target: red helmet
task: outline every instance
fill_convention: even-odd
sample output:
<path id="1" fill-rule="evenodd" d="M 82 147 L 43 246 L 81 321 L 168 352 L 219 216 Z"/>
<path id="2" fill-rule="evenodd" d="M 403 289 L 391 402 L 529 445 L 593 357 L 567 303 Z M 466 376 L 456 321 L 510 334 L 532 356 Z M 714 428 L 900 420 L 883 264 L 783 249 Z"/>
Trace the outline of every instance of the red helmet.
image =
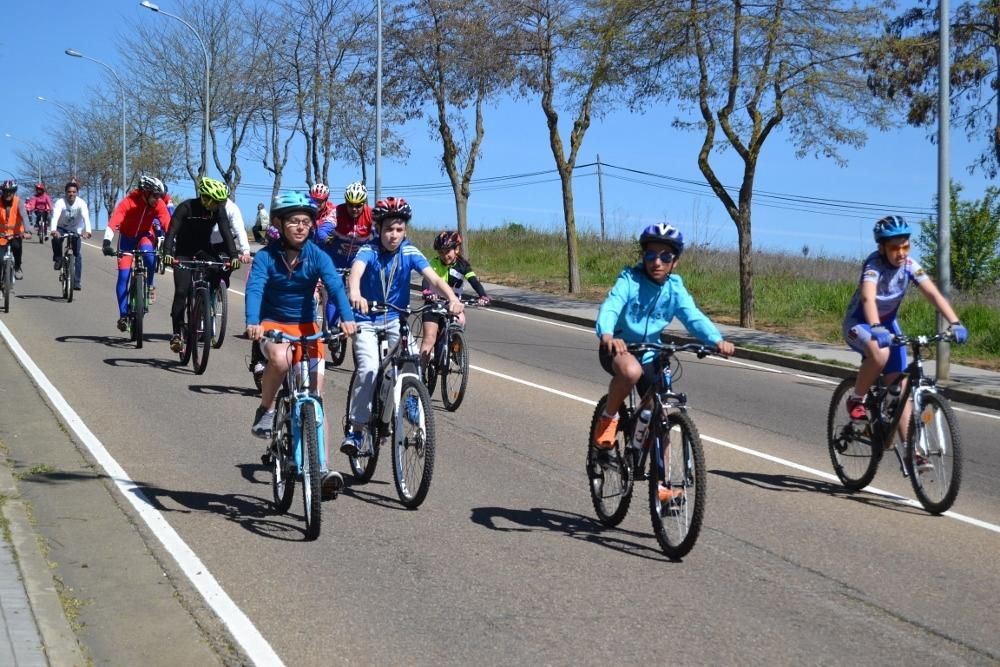
<path id="1" fill-rule="evenodd" d="M 39 182 L 35 184 L 35 189 L 44 192 L 46 188 L 44 184 L 44 183 Z"/>
<path id="2" fill-rule="evenodd" d="M 327 201 L 329 197 L 329 187 L 322 183 L 317 183 L 312 186 L 309 194 L 312 199 L 317 202 L 320 203 Z"/>
<path id="3" fill-rule="evenodd" d="M 404 198 L 388 197 L 377 202 L 373 211 L 373 217 L 378 223 L 387 218 L 398 219 L 408 222 L 412 216 L 412 210 L 410 206 Z"/>
<path id="4" fill-rule="evenodd" d="M 448 250 L 456 248 L 462 245 L 462 238 L 459 232 L 455 231 L 446 230 L 439 233 L 434 240 L 433 247 L 435 251 L 444 250 Z"/>

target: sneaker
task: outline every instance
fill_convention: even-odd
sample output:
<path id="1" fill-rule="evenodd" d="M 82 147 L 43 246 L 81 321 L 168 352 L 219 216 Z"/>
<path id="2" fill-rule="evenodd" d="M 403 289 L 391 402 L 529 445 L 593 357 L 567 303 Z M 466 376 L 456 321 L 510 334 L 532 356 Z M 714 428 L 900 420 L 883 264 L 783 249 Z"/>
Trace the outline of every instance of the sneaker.
<path id="1" fill-rule="evenodd" d="M 274 409 L 268 410 L 259 405 L 255 412 L 254 421 L 251 429 L 251 433 L 258 438 L 269 438 L 272 432 L 275 413 Z"/>
<path id="2" fill-rule="evenodd" d="M 661 503 L 667 503 L 673 505 L 678 505 L 683 503 L 685 494 L 683 488 L 668 487 L 662 484 L 658 484 L 658 498 Z"/>
<path id="3" fill-rule="evenodd" d="M 357 456 L 358 453 L 363 442 L 364 434 L 357 431 L 350 431 L 344 439 L 339 450 L 345 454 L 352 457 Z"/>
<path id="4" fill-rule="evenodd" d="M 125 332 L 128 328 L 128 317 L 120 317 L 117 322 L 117 327 L 120 332 Z"/>
<path id="5" fill-rule="evenodd" d="M 594 442 L 598 449 L 610 449 L 614 448 L 617 434 L 619 420 L 618 416 L 608 417 L 601 415 L 597 424 L 594 436 Z"/>
<path id="6" fill-rule="evenodd" d="M 849 416 L 853 421 L 866 421 L 868 417 L 863 401 L 855 399 L 852 395 L 852 397 L 848 397 L 846 405 Z"/>
<path id="7" fill-rule="evenodd" d="M 256 362 L 251 369 L 252 372 L 255 376 L 263 374 L 266 367 L 266 364 L 263 362 Z"/>
<path id="8" fill-rule="evenodd" d="M 183 346 L 182 340 L 179 334 L 174 334 L 171 338 L 169 342 L 169 346 L 172 352 L 176 353 L 180 352 Z"/>
<path id="9" fill-rule="evenodd" d="M 22 280 L 23 278 L 23 271 L 20 269 L 15 269 L 15 279 L 18 280 Z"/>
<path id="10" fill-rule="evenodd" d="M 321 471 L 321 493 L 323 497 L 335 497 L 344 487 L 344 481 L 342 475 L 336 471 Z"/>
<path id="11" fill-rule="evenodd" d="M 76 291 L 80 291 L 82 290 L 82 286 L 78 284 L 73 286 L 73 290 Z"/>
<path id="12" fill-rule="evenodd" d="M 407 420 L 412 424 L 419 424 L 420 418 L 419 401 L 416 395 L 411 395 L 406 397 L 405 406 L 405 412 Z"/>
<path id="13" fill-rule="evenodd" d="M 156 302 L 156 287 L 150 287 L 149 290 L 148 304 L 151 305 Z"/>
<path id="14" fill-rule="evenodd" d="M 61 256 L 58 257 L 53 260 L 53 269 L 57 271 L 61 270 L 63 264 L 63 260 Z"/>
<path id="15" fill-rule="evenodd" d="M 933 465 L 929 459 L 921 454 L 915 453 L 914 456 L 914 469 L 919 473 L 924 473 L 933 469 Z"/>

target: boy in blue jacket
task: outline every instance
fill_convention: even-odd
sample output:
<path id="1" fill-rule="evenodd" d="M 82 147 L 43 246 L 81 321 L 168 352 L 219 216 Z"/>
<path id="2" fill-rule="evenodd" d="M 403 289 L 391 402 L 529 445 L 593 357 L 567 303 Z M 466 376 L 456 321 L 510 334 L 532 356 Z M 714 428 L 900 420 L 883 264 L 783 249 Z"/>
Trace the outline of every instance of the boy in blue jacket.
<path id="1" fill-rule="evenodd" d="M 658 342 L 662 330 L 676 317 L 683 323 L 690 333 L 707 345 L 714 345 L 719 354 L 730 355 L 735 351 L 732 343 L 726 342 L 716 327 L 697 307 L 679 275 L 674 275 L 673 271 L 684 248 L 683 235 L 674 227 L 663 222 L 647 226 L 641 233 L 642 262 L 623 270 L 599 310 L 596 325 L 596 333 L 600 340 L 599 355 L 601 365 L 611 376 L 605 410 L 599 419 L 594 437 L 598 449 L 613 449 L 618 425 L 618 413 L 620 406 L 643 375 L 652 381 L 651 353 L 641 360 L 627 351 L 628 343 Z"/>

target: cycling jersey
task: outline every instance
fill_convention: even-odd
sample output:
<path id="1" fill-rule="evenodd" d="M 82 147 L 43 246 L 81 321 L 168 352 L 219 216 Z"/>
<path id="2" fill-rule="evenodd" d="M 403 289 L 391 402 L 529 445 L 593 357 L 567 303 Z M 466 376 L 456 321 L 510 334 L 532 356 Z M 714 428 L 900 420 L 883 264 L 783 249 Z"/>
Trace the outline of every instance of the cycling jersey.
<path id="1" fill-rule="evenodd" d="M 360 285 L 361 296 L 370 301 L 386 302 L 405 309 L 410 303 L 410 275 L 412 271 L 420 272 L 429 267 L 428 261 L 415 245 L 404 239 L 395 252 L 386 251 L 379 242 L 362 246 L 354 260 L 354 265 L 361 261 L 365 266 Z M 396 320 L 400 315 L 391 309 L 386 315 L 354 315 L 359 322 L 376 322 Z"/>
<path id="2" fill-rule="evenodd" d="M 596 324 L 596 332 L 599 339 L 605 333 L 629 343 L 658 342 L 660 334 L 676 316 L 688 330 L 704 344 L 715 345 L 724 338 L 711 321 L 697 307 L 679 275 L 673 274 L 661 285 L 650 279 L 640 264 L 623 270 L 599 309 Z M 643 357 L 643 364 L 652 358 L 652 352 Z"/>
<path id="3" fill-rule="evenodd" d="M 89 209 L 84 199 L 78 196 L 72 204 L 68 204 L 64 197 L 56 200 L 49 225 L 50 233 L 58 230 L 62 232 L 91 233 L 91 223 L 89 217 Z"/>
<path id="4" fill-rule="evenodd" d="M 26 224 L 28 217 L 24 202 L 15 195 L 9 200 L 0 201 L 0 234 L 7 235 L 15 235 L 24 233 Z M 8 240 L 0 237 L 0 245 L 6 245 Z"/>
<path id="5" fill-rule="evenodd" d="M 460 256 L 450 265 L 444 264 L 438 256 L 430 259 L 430 266 L 439 277 L 445 280 L 459 299 L 462 295 L 464 282 L 468 281 L 479 297 L 487 297 L 486 293 L 468 261 Z M 443 296 L 435 290 L 425 278 L 423 284 L 425 290 L 429 289 L 439 296 Z"/>
<path id="6" fill-rule="evenodd" d="M 859 285 L 851 299 L 844 321 L 845 331 L 856 324 L 867 323 L 860 297 L 860 286 L 864 283 L 875 283 L 876 287 L 875 301 L 880 322 L 886 324 L 894 320 L 909 284 L 919 284 L 930 278 L 916 261 L 908 257 L 898 268 L 891 265 L 886 258 L 877 251 L 867 257 L 863 265 Z"/>
<path id="7" fill-rule="evenodd" d="M 213 234 L 221 227 L 220 242 L 224 244 L 230 257 L 237 256 L 237 248 L 228 224 L 226 213 L 222 206 L 211 212 L 198 198 L 186 200 L 177 206 L 171 220 L 164 246 L 163 254 L 181 257 L 194 257 L 200 253 L 211 253 L 213 248 Z"/>
<path id="8" fill-rule="evenodd" d="M 28 199 L 26 203 L 26 211 L 30 213 L 34 211 L 43 212 L 47 212 L 52 210 L 53 206 L 51 198 L 46 192 L 41 195 L 35 195 Z"/>
<path id="9" fill-rule="evenodd" d="M 158 220 L 164 232 L 168 231 L 170 218 L 167 208 L 162 199 L 158 199 L 154 205 L 150 206 L 147 201 L 148 193 L 141 190 L 135 190 L 127 195 L 115 208 L 110 218 L 105 232 L 104 239 L 109 241 L 113 239 L 115 232 L 120 232 L 121 236 L 131 238 L 137 238 L 141 236 L 152 236 L 154 232 L 154 220 Z"/>
<path id="10" fill-rule="evenodd" d="M 330 209 L 332 213 L 325 218 L 318 218 L 319 222 L 316 229 L 316 240 L 339 268 L 349 268 L 359 249 L 372 239 L 372 213 L 370 208 L 365 206 L 361 214 L 355 221 L 345 203 Z"/>
<path id="11" fill-rule="evenodd" d="M 332 262 L 312 241 L 307 240 L 300 250 L 295 267 L 289 266 L 283 245 L 279 242 L 272 243 L 256 253 L 246 285 L 245 313 L 247 325 L 258 325 L 263 319 L 285 323 L 306 323 L 315 321 L 315 307 L 314 292 L 318 280 L 322 279 L 331 298 L 335 300 L 345 321 L 353 321 L 354 317 L 341 279 L 336 272 Z"/>

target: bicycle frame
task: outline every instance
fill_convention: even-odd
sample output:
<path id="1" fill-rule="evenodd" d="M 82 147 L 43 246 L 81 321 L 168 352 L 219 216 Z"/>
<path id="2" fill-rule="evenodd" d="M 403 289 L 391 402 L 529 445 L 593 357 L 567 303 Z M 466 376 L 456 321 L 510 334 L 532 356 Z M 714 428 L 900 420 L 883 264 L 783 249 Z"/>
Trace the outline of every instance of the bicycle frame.
<path id="1" fill-rule="evenodd" d="M 399 323 L 399 338 L 396 344 L 391 350 L 387 349 L 388 330 L 383 327 L 375 329 L 379 344 L 379 366 L 377 371 L 373 397 L 381 395 L 384 379 L 388 377 L 392 382 L 391 400 L 386 400 L 382 406 L 382 414 L 378 416 L 382 424 L 388 424 L 390 417 L 398 418 L 397 409 L 400 400 L 403 378 L 413 377 L 420 382 L 420 363 L 419 352 L 413 349 L 410 326 L 406 316 L 422 312 L 427 306 L 416 309 L 402 308 L 389 304 L 372 302 L 368 312 L 383 313 L 394 310 L 400 314 Z"/>

